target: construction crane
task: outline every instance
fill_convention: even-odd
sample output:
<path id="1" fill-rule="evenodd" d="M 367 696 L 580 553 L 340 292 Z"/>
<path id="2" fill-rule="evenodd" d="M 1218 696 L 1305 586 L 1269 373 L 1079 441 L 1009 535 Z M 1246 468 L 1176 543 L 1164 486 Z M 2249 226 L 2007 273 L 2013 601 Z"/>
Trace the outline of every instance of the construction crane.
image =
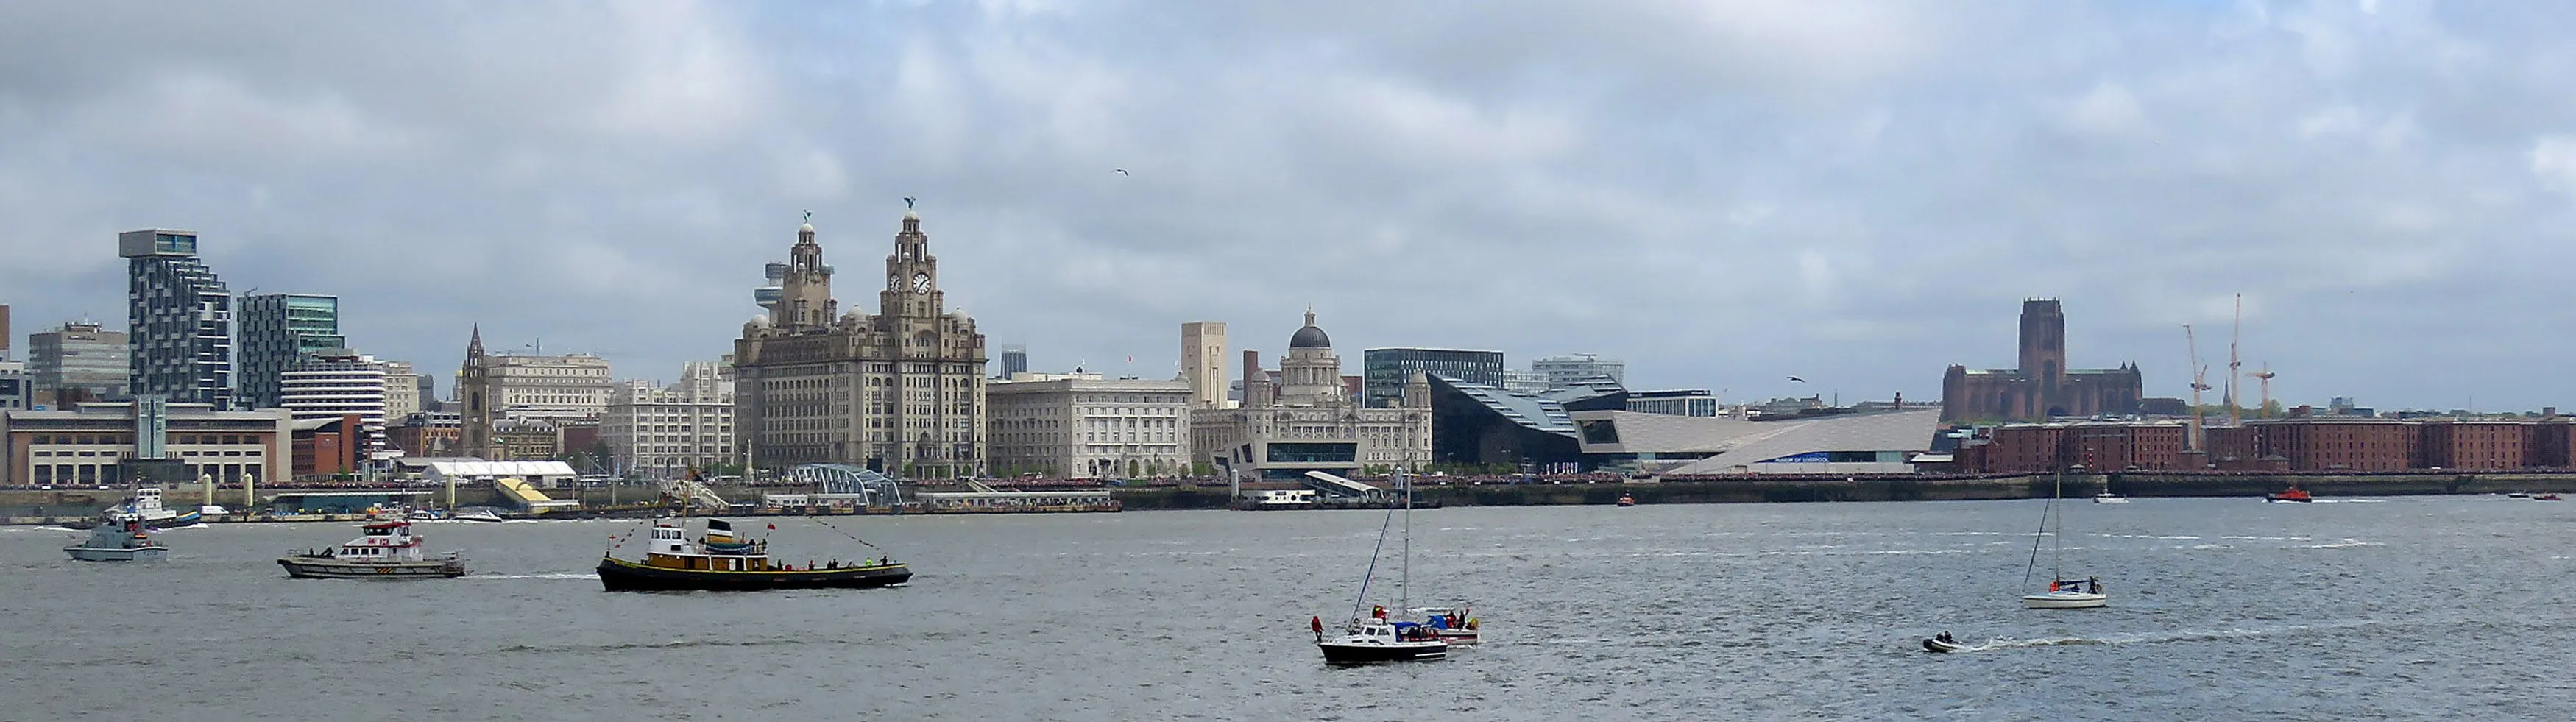
<path id="1" fill-rule="evenodd" d="M 2223 402 L 2228 406 L 2230 426 L 2241 425 L 2241 408 L 2237 399 L 2237 379 L 2241 372 L 2241 363 L 2238 348 L 2241 337 L 2242 303 L 2242 294 L 2238 292 L 2235 296 L 2234 320 L 2232 327 L 2228 367 L 2227 386 Z"/>
<path id="2" fill-rule="evenodd" d="M 2205 450 L 2203 443 L 2203 426 L 2201 393 L 2213 388 L 2204 382 L 2207 366 L 2200 363 L 2197 356 L 2196 341 L 2190 324 L 2186 323 L 2183 327 L 2185 331 L 2191 366 L 2193 373 L 2191 380 L 2191 417 L 2187 445 L 2190 450 Z"/>
<path id="3" fill-rule="evenodd" d="M 2246 374 L 2248 376 L 2259 380 L 2261 401 L 2258 407 L 2258 414 L 2268 418 L 2270 414 L 2269 406 L 2270 402 L 2269 389 L 2269 381 L 2277 375 L 2268 370 L 2268 361 L 2260 372 Z"/>

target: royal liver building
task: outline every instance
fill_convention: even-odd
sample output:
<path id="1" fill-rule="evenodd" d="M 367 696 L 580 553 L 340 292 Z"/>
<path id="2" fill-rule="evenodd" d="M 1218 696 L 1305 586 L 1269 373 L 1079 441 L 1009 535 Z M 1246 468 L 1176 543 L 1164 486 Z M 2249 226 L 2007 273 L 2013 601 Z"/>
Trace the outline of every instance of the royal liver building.
<path id="1" fill-rule="evenodd" d="M 780 469 L 807 463 L 848 463 L 919 479 L 985 472 L 984 339 L 966 314 L 945 310 L 936 263 L 917 215 L 907 210 L 886 264 L 879 314 L 839 313 L 830 288 L 834 269 L 824 263 L 812 224 L 801 226 L 787 262 L 769 264 L 770 285 L 755 292 L 767 314 L 748 322 L 735 348 L 737 434 L 747 445 L 754 467 Z"/>

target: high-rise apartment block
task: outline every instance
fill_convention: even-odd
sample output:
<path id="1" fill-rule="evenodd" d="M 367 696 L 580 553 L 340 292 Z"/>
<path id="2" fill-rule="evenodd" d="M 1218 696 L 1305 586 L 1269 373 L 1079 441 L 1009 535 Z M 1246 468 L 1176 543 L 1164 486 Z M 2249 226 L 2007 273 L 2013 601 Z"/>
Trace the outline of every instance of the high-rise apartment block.
<path id="1" fill-rule="evenodd" d="M 204 403 L 221 410 L 235 407 L 232 358 L 234 349 L 232 297 L 222 282 L 198 257 L 198 236 L 191 230 L 146 229 L 119 234 L 119 254 L 129 260 L 130 392 L 166 396 L 173 403 Z"/>
<path id="2" fill-rule="evenodd" d="M 105 330 L 97 323 L 76 322 L 65 324 L 53 331 L 30 334 L 29 353 L 26 365 L 31 398 L 43 399 L 39 402 L 58 409 L 68 401 L 122 399 L 127 397 L 131 347 L 126 333 Z"/>
<path id="3" fill-rule="evenodd" d="M 800 227 L 774 296 L 764 299 L 765 314 L 745 324 L 734 354 L 737 389 L 737 433 L 748 443 L 752 466 L 782 468 L 809 463 L 839 463 L 922 477 L 964 475 L 986 470 L 985 339 L 965 312 L 945 309 L 937 265 L 917 215 L 907 210 L 886 261 L 878 314 L 840 313 L 830 287 L 834 269 L 825 263 L 811 223 Z"/>
<path id="4" fill-rule="evenodd" d="M 411 415 L 422 410 L 422 395 L 420 389 L 421 375 L 417 374 L 408 362 L 384 361 L 379 363 L 385 375 L 385 401 L 384 416 L 390 424 L 398 424 Z"/>
<path id="5" fill-rule="evenodd" d="M 1014 345 L 1002 347 L 999 356 L 1000 373 L 995 378 L 1010 379 L 1019 374 L 1029 372 L 1029 364 L 1027 350 L 1025 346 Z"/>
<path id="6" fill-rule="evenodd" d="M 241 301 L 238 329 L 240 356 L 237 402 L 248 409 L 282 406 L 281 381 L 284 371 L 310 354 L 345 348 L 348 342 L 339 327 L 339 301 L 337 296 L 281 293 L 245 296 Z"/>
<path id="7" fill-rule="evenodd" d="M 1590 353 L 1575 353 L 1566 355 L 1539 359 L 1532 362 L 1532 371 L 1544 375 L 1548 389 L 1569 387 L 1595 377 L 1606 377 L 1615 382 L 1624 383 L 1625 364 L 1619 360 L 1605 359 Z"/>
<path id="8" fill-rule="evenodd" d="M 986 389 L 992 428 L 989 436 L 994 474 L 1034 473 L 1053 478 L 1123 478 L 1185 474 L 1191 470 L 1189 421 L 1197 394 L 1182 380 L 1105 379 L 1098 374 L 1080 374 L 1037 380 L 1035 374 L 1021 374 L 1026 380 L 992 382 Z"/>
<path id="9" fill-rule="evenodd" d="M 360 459 L 385 446 L 387 378 L 383 366 L 373 358 L 345 349 L 324 349 L 307 354 L 280 372 L 280 406 L 287 409 L 298 422 L 324 422 L 354 415 L 359 418 L 362 427 L 358 434 L 364 441 L 356 451 Z"/>
<path id="10" fill-rule="evenodd" d="M 1401 406 L 1404 386 L 1416 371 L 1489 387 L 1501 387 L 1503 383 L 1504 359 L 1501 351 L 1413 348 L 1379 348 L 1365 350 L 1363 356 L 1363 398 L 1368 408 L 1393 408 Z"/>
<path id="11" fill-rule="evenodd" d="M 1195 321 L 1182 323 L 1180 357 L 1182 379 L 1187 382 L 1191 391 L 1190 403 L 1195 408 L 1222 408 L 1226 406 L 1229 376 L 1226 371 L 1227 353 L 1226 323 L 1217 321 Z"/>
<path id="12" fill-rule="evenodd" d="M 726 365 L 708 362 L 684 363 L 679 382 L 665 387 L 641 379 L 614 384 L 600 427 L 601 438 L 611 449 L 622 469 L 663 478 L 685 478 L 690 470 L 734 460 L 735 384 Z"/>

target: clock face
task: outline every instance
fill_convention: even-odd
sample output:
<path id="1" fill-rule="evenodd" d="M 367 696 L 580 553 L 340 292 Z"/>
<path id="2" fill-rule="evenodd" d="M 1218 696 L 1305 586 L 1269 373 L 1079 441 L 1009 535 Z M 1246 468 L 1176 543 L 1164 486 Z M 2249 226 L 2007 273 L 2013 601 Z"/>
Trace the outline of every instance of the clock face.
<path id="1" fill-rule="evenodd" d="M 913 278 L 913 288 L 916 293 L 926 293 L 930 291 L 931 287 L 931 277 L 926 273 L 916 273 Z"/>

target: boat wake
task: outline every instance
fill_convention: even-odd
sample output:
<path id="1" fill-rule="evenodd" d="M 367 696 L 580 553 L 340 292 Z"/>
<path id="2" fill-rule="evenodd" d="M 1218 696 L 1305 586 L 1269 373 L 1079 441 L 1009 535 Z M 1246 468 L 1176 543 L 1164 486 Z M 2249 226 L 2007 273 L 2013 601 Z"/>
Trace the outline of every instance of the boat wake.
<path id="1" fill-rule="evenodd" d="M 492 580 L 541 579 L 550 580 L 584 580 L 595 581 L 599 578 L 596 573 L 538 573 L 536 574 L 478 574 L 462 577 L 467 579 Z"/>
<path id="2" fill-rule="evenodd" d="M 2117 645 L 2214 641 L 2310 631 L 2317 628 L 2308 625 L 2264 629 L 2242 628 L 2185 631 L 2151 634 L 2120 635 L 2101 637 L 2051 637 L 2027 639 L 1999 638 L 1982 643 L 1964 646 L 1956 653 L 2010 649 L 2066 646 Z"/>

